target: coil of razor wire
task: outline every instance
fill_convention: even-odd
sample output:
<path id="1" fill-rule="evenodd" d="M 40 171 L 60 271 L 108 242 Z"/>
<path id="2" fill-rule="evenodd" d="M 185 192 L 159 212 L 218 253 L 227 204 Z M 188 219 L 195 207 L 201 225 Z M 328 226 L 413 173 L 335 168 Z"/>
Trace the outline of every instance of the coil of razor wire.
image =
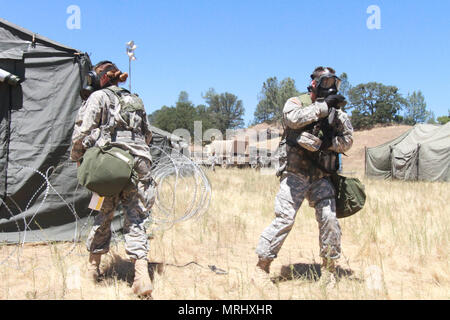
<path id="1" fill-rule="evenodd" d="M 188 219 L 197 218 L 207 211 L 211 200 L 211 196 L 212 192 L 209 180 L 201 168 L 192 160 L 176 149 L 167 147 L 163 148 L 156 146 L 151 146 L 152 153 L 158 153 L 161 155 L 153 161 L 152 170 L 152 175 L 153 179 L 156 183 L 156 197 L 154 206 L 152 209 L 152 221 L 156 224 L 158 228 L 165 229 L 170 228 L 176 223 L 188 220 Z M 187 199 L 179 200 L 183 193 L 189 196 Z"/>
<path id="2" fill-rule="evenodd" d="M 211 188 L 209 180 L 201 168 L 187 156 L 172 148 L 162 148 L 155 146 L 151 146 L 151 150 L 161 154 L 152 164 L 152 176 L 156 184 L 156 190 L 155 203 L 152 209 L 152 222 L 158 227 L 155 229 L 169 229 L 176 223 L 199 217 L 208 209 L 211 198 Z M 76 166 L 69 160 L 56 167 L 50 167 L 46 170 L 45 174 L 34 168 L 10 163 L 10 167 L 17 167 L 22 170 L 29 170 L 42 178 L 42 183 L 34 192 L 23 209 L 12 197 L 7 196 L 8 201 L 13 204 L 15 208 L 10 208 L 6 202 L 0 198 L 0 207 L 4 206 L 17 228 L 18 239 L 15 248 L 4 259 L 0 260 L 0 266 L 4 264 L 16 254 L 19 262 L 20 251 L 28 240 L 27 233 L 32 230 L 30 226 L 42 209 L 48 197 L 51 192 L 58 196 L 74 217 L 75 226 L 73 232 L 73 239 L 71 247 L 62 257 L 65 257 L 72 253 L 76 245 L 80 240 L 81 235 L 88 224 L 89 217 L 94 213 L 92 209 L 86 217 L 86 222 L 80 227 L 80 218 L 75 208 L 75 204 L 68 203 L 49 181 L 50 176 L 62 166 Z M 40 233 L 33 230 L 37 239 L 42 243 L 54 243 L 47 240 L 41 228 Z M 184 192 L 189 195 L 188 199 L 179 200 L 179 194 Z M 23 227 L 20 228 L 18 216 L 22 218 Z M 78 183 L 73 194 L 80 192 Z M 40 195 L 42 199 L 39 203 L 34 203 Z M 29 209 L 33 209 L 33 213 L 27 213 Z"/>
<path id="3" fill-rule="evenodd" d="M 41 185 L 36 189 L 28 201 L 24 209 L 10 196 L 6 197 L 15 207 L 14 209 L 10 208 L 5 201 L 1 200 L 0 207 L 3 206 L 13 220 L 17 228 L 18 240 L 16 241 L 14 250 L 8 254 L 5 258 L 0 261 L 0 265 L 4 264 L 15 254 L 17 254 L 18 268 L 20 270 L 20 251 L 27 242 L 27 233 L 32 231 L 31 226 L 36 217 L 40 212 L 48 197 L 50 190 L 54 192 L 69 210 L 74 217 L 75 226 L 73 232 L 74 232 L 72 244 L 68 251 L 62 256 L 65 257 L 72 253 L 81 232 L 78 225 L 80 219 L 75 209 L 74 205 L 68 203 L 64 198 L 54 187 L 50 182 L 49 178 L 53 172 L 63 166 L 70 165 L 75 166 L 74 162 L 64 162 L 56 168 L 52 166 L 47 169 L 45 174 L 34 168 L 26 166 L 18 165 L 14 163 L 9 163 L 10 167 L 16 167 L 22 170 L 29 170 L 41 177 L 43 181 Z M 44 232 L 41 228 L 39 233 L 38 230 L 34 230 L 35 240 L 32 242 L 45 243 L 52 243 L 46 238 Z M 43 194 L 41 201 L 32 207 L 33 202 L 38 198 L 40 194 Z M 19 226 L 18 217 L 22 217 L 23 227 Z M 34 210 L 30 213 L 26 212 L 32 208 Z M 88 218 L 92 212 L 88 214 Z M 85 224 L 81 230 L 87 225 Z M 76 193 L 77 189 L 73 192 Z"/>

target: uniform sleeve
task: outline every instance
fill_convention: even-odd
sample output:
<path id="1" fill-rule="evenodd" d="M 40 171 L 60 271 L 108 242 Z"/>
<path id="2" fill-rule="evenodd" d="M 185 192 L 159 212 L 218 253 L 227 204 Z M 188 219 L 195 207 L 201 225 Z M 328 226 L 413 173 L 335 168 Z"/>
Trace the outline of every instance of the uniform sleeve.
<path id="1" fill-rule="evenodd" d="M 72 147 L 70 157 L 73 161 L 79 161 L 83 156 L 87 148 L 88 148 L 94 145 L 96 140 L 100 134 L 99 130 L 103 108 L 106 106 L 106 98 L 105 94 L 99 91 L 93 93 L 83 104 L 80 109 L 77 116 L 74 129 L 72 136 Z"/>
<path id="2" fill-rule="evenodd" d="M 286 103 L 283 110 L 284 120 L 286 126 L 292 129 L 300 129 L 327 116 L 328 116 L 328 105 L 324 102 L 315 102 L 308 106 L 302 106 L 301 102 L 298 98 L 294 97 L 289 99 Z"/>
<path id="3" fill-rule="evenodd" d="M 152 132 L 150 129 L 147 116 L 145 112 L 143 118 L 143 132 L 145 139 L 146 144 L 149 145 L 152 139 Z"/>
<path id="4" fill-rule="evenodd" d="M 340 110 L 337 110 L 337 116 L 334 120 L 335 131 L 336 133 L 335 137 L 333 137 L 332 142 L 332 146 L 328 149 L 339 153 L 344 153 L 348 151 L 352 147 L 353 141 L 353 128 L 347 114 Z"/>

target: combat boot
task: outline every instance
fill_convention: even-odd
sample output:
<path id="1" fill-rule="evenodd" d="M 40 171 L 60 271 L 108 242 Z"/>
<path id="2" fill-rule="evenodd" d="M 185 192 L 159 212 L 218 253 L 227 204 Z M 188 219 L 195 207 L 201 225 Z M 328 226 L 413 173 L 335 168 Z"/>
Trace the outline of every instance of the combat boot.
<path id="1" fill-rule="evenodd" d="M 151 299 L 151 295 L 153 290 L 153 287 L 149 276 L 148 267 L 148 263 L 146 259 L 139 259 L 137 260 L 133 259 L 135 267 L 135 274 L 133 283 L 132 288 L 134 293 L 139 296 Z"/>
<path id="2" fill-rule="evenodd" d="M 275 286 L 270 277 L 270 266 L 272 262 L 272 260 L 267 260 L 259 259 L 259 260 L 253 271 L 251 282 L 256 286 L 262 289 L 273 289 L 276 287 Z"/>
<path id="3" fill-rule="evenodd" d="M 90 253 L 89 255 L 87 273 L 88 278 L 92 280 L 95 284 L 98 280 L 100 276 L 100 268 L 101 258 L 102 254 L 96 253 Z"/>

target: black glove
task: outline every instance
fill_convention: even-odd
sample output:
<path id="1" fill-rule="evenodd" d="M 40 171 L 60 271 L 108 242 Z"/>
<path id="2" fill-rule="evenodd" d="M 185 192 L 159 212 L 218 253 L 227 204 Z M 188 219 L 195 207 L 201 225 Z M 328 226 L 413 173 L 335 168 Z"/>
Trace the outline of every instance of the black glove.
<path id="1" fill-rule="evenodd" d="M 328 150 L 328 148 L 332 146 L 332 140 L 329 138 L 324 138 L 322 141 L 321 145 L 319 149 L 319 150 L 324 151 Z"/>
<path id="2" fill-rule="evenodd" d="M 340 95 L 331 95 L 326 98 L 325 97 L 325 102 L 326 102 L 329 108 L 331 108 L 340 109 L 341 107 L 346 105 L 346 98 L 343 96 L 339 94 Z"/>

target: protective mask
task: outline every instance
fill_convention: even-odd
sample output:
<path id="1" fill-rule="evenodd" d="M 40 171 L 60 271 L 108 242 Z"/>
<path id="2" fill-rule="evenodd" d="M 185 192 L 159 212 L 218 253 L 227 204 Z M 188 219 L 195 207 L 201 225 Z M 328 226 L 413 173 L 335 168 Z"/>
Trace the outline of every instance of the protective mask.
<path id="1" fill-rule="evenodd" d="M 107 72 L 118 68 L 111 62 L 109 61 L 103 61 L 98 64 L 90 71 L 86 74 L 82 88 L 80 94 L 83 100 L 86 100 L 93 92 L 101 89 L 111 84 L 108 75 L 107 77 Z M 112 64 L 107 67 L 99 74 L 95 73 L 95 69 L 99 66 L 107 63 Z"/>
<path id="2" fill-rule="evenodd" d="M 322 75 L 317 80 L 317 85 L 315 89 L 311 86 L 307 87 L 309 92 L 313 92 L 316 94 L 317 98 L 325 98 L 329 96 L 330 95 L 337 94 L 340 88 L 341 83 L 341 79 L 335 75 L 331 73 L 326 73 Z"/>
<path id="3" fill-rule="evenodd" d="M 100 81 L 98 77 L 98 76 L 94 70 L 91 70 L 86 74 L 80 94 L 83 100 L 87 100 L 90 95 L 95 91 L 101 89 L 100 85 Z"/>

